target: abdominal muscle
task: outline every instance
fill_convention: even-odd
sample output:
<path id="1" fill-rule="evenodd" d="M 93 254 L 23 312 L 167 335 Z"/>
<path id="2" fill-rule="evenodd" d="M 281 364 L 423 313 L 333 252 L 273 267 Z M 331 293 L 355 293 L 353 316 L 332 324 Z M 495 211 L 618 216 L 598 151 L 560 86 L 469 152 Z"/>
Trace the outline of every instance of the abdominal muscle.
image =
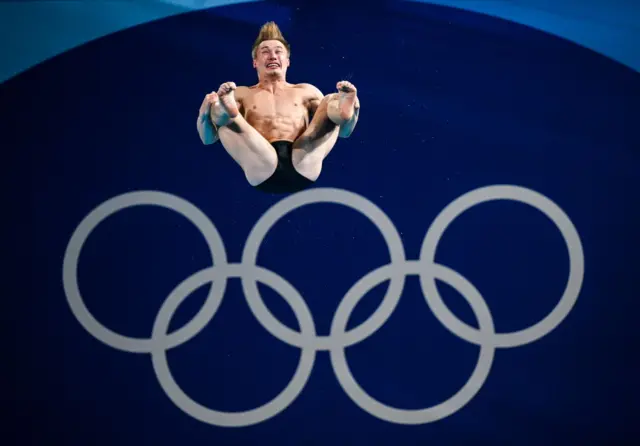
<path id="1" fill-rule="evenodd" d="M 264 138 L 270 142 L 279 140 L 294 141 L 305 131 L 307 123 L 304 116 L 286 116 L 278 114 L 272 115 L 260 115 L 254 112 L 249 112 L 245 118 L 249 124 L 259 132 Z"/>
<path id="2" fill-rule="evenodd" d="M 262 93 L 251 95 L 243 101 L 245 120 L 267 140 L 271 142 L 279 140 L 294 141 L 305 131 L 308 125 L 308 114 L 301 97 L 290 90 L 281 96 L 273 96 Z"/>

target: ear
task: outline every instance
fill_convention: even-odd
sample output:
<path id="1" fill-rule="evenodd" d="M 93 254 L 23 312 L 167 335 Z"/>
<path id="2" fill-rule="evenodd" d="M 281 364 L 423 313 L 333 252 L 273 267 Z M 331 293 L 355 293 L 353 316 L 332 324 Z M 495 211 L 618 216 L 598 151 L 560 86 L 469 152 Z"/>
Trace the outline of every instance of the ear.
<path id="1" fill-rule="evenodd" d="M 256 60 L 254 59 L 252 60 L 253 68 L 257 68 Z"/>

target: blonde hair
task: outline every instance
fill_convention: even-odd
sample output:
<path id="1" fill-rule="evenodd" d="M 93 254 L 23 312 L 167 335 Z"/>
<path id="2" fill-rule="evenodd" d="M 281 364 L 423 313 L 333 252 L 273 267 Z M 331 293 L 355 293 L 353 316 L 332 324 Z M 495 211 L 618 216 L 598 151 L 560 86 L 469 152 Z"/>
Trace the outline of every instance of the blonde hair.
<path id="1" fill-rule="evenodd" d="M 264 24 L 261 28 L 252 48 L 252 56 L 254 60 L 257 54 L 257 50 L 259 46 L 263 41 L 272 40 L 276 40 L 282 43 L 285 47 L 290 57 L 291 51 L 289 42 L 287 42 L 278 26 L 275 22 L 271 21 Z"/>

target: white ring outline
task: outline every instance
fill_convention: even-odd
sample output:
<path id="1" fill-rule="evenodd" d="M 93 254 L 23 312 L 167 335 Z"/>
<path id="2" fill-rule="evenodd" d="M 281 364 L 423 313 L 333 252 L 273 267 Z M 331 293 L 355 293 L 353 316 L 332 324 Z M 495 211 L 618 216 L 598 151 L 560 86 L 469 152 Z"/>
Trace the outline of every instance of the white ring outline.
<path id="1" fill-rule="evenodd" d="M 183 199 L 167 193 L 155 191 L 135 191 L 116 196 L 104 202 L 89 213 L 76 228 L 66 248 L 63 263 L 63 286 L 70 308 L 80 324 L 95 338 L 114 349 L 134 353 L 150 353 L 153 340 L 124 336 L 109 329 L 95 319 L 88 309 L 82 298 L 79 288 L 77 274 L 79 259 L 84 244 L 93 230 L 103 221 L 118 211 L 131 207 L 145 205 L 154 205 L 172 210 L 188 219 L 201 233 L 205 239 L 212 257 L 212 261 L 217 265 L 227 264 L 226 251 L 218 230 L 203 212 L 194 205 Z M 213 284 L 204 305 L 192 320 L 169 336 L 168 349 L 178 346 L 195 336 L 207 325 L 217 310 L 226 289 L 226 281 Z"/>
<path id="2" fill-rule="evenodd" d="M 163 192 L 143 191 L 126 193 L 106 201 L 85 217 L 71 237 L 64 256 L 63 281 L 68 303 L 79 322 L 90 334 L 111 347 L 135 353 L 149 352 L 160 384 L 174 404 L 200 421 L 221 426 L 238 427 L 259 423 L 282 412 L 295 400 L 306 384 L 314 364 L 316 351 L 329 350 L 337 380 L 355 404 L 380 419 L 403 424 L 417 424 L 437 421 L 458 411 L 477 394 L 488 375 L 496 348 L 523 345 L 545 336 L 562 322 L 576 303 L 584 276 L 584 254 L 578 233 L 568 216 L 551 200 L 536 192 L 519 186 L 497 185 L 476 189 L 456 199 L 439 214 L 425 235 L 419 261 L 405 260 L 403 244 L 393 223 L 378 207 L 362 196 L 339 189 L 315 188 L 289 196 L 272 207 L 258 221 L 247 239 L 241 264 L 228 264 L 223 243 L 215 227 L 200 210 L 185 200 Z M 477 289 L 458 273 L 434 262 L 436 247 L 448 225 L 459 215 L 474 205 L 497 199 L 515 200 L 529 204 L 546 214 L 559 228 L 569 251 L 571 269 L 566 289 L 559 303 L 543 321 L 518 332 L 496 334 L 488 306 Z M 151 338 L 147 339 L 125 337 L 107 329 L 91 315 L 82 299 L 77 282 L 77 266 L 82 246 L 93 229 L 103 220 L 117 211 L 136 205 L 156 205 L 174 210 L 188 219 L 201 231 L 211 251 L 215 266 L 197 272 L 178 285 L 164 302 L 155 320 Z M 481 347 L 478 363 L 468 382 L 450 399 L 432 408 L 417 410 L 403 410 L 384 405 L 369 396 L 357 383 L 349 370 L 344 349 L 369 337 L 385 323 L 399 301 L 407 275 L 418 275 L 427 304 L 448 331 Z M 302 349 L 300 362 L 292 380 L 279 395 L 259 408 L 235 413 L 214 411 L 198 404 L 186 395 L 172 378 L 166 358 L 166 351 L 194 337 L 214 316 L 223 297 L 227 281 L 231 277 L 240 277 L 249 307 L 256 318 L 275 338 Z M 256 265 L 258 250 L 266 234 L 282 216 L 302 205 L 322 202 L 342 204 L 367 216 L 381 231 L 390 252 L 391 262 L 365 275 L 347 293 L 339 304 L 328 336 L 317 337 L 311 313 L 297 290 L 278 275 Z M 172 315 L 190 292 L 209 282 L 214 282 L 208 297 L 199 313 L 183 327 L 170 334 L 166 334 Z M 258 293 L 257 280 L 279 291 L 293 309 L 301 329 L 299 334 L 284 325 L 271 314 Z M 471 304 L 481 329 L 475 329 L 463 323 L 446 307 L 435 287 L 436 278 L 449 283 Z M 345 332 L 346 325 L 353 309 L 372 287 L 386 280 L 392 281 L 382 303 L 366 321 L 355 328 Z"/>
<path id="3" fill-rule="evenodd" d="M 386 405 L 376 400 L 366 393 L 355 379 L 348 366 L 344 348 L 331 349 L 330 356 L 335 375 L 345 392 L 360 408 L 382 420 L 399 424 L 423 424 L 438 421 L 456 412 L 466 405 L 479 391 L 487 378 L 494 358 L 495 347 L 485 341 L 481 346 L 477 364 L 472 374 L 462 388 L 447 400 L 430 408 L 414 410 L 400 409 Z M 436 264 L 430 266 L 432 274 L 456 289 L 469 303 L 479 324 L 481 333 L 489 339 L 489 334 L 494 334 L 494 325 L 488 306 L 476 288 L 459 274 L 444 266 Z M 390 264 L 371 272 L 351 289 L 364 288 L 359 295 L 354 291 L 343 300 L 350 302 L 344 308 L 354 308 L 369 290 L 388 279 Z M 339 335 L 343 333 L 350 313 L 346 310 L 333 320 L 331 335 Z M 401 267 L 407 275 L 420 275 L 425 266 L 419 261 L 408 261 Z"/>
<path id="4" fill-rule="evenodd" d="M 160 309 L 154 323 L 152 336 L 154 340 L 151 353 L 154 371 L 161 386 L 171 401 L 183 411 L 201 422 L 226 427 L 244 427 L 259 423 L 276 415 L 285 410 L 298 396 L 304 388 L 312 371 L 315 360 L 316 351 L 310 346 L 302 347 L 302 352 L 297 369 L 289 384 L 272 400 L 257 408 L 241 412 L 225 412 L 213 410 L 194 401 L 178 386 L 171 374 L 166 355 L 166 350 L 158 339 L 164 338 L 172 317 L 180 305 L 193 291 L 206 284 L 235 277 L 245 278 L 248 273 L 255 280 L 267 284 L 283 296 L 294 312 L 302 331 L 303 337 L 315 338 L 315 328 L 311 314 L 299 293 L 282 277 L 266 269 L 256 266 L 249 268 L 240 264 L 234 264 L 204 269 L 186 279 L 173 290 Z"/>
<path id="5" fill-rule="evenodd" d="M 570 261 L 569 278 L 562 296 L 553 310 L 539 322 L 527 328 L 515 332 L 494 334 L 493 339 L 495 347 L 506 348 L 521 346 L 536 341 L 545 336 L 558 326 L 568 315 L 575 304 L 581 289 L 584 276 L 584 253 L 578 232 L 569 218 L 560 207 L 544 195 L 526 188 L 510 185 L 495 185 L 474 190 L 459 197 L 444 208 L 432 223 L 424 239 L 420 254 L 420 261 L 429 264 L 435 264 L 435 257 L 437 246 L 449 224 L 469 208 L 482 203 L 495 200 L 509 200 L 528 204 L 543 213 L 558 227 L 567 247 Z M 468 325 L 455 316 L 445 305 L 435 285 L 435 277 L 428 275 L 428 269 L 424 269 L 420 276 L 420 281 L 424 295 L 427 299 L 432 310 L 440 322 L 455 335 L 469 342 L 479 345 L 485 341 L 478 338 L 478 330 Z"/>
<path id="6" fill-rule="evenodd" d="M 256 223 L 248 236 L 241 262 L 244 265 L 256 265 L 259 247 L 269 231 L 278 220 L 293 210 L 313 203 L 329 203 L 342 205 L 359 212 L 376 225 L 387 244 L 391 265 L 402 265 L 406 261 L 404 249 L 400 235 L 387 215 L 373 203 L 360 195 L 340 189 L 326 188 L 319 188 L 306 190 L 290 196 L 280 201 L 267 210 Z M 345 338 L 338 346 L 346 347 L 357 343 L 370 336 L 382 326 L 391 315 L 400 299 L 404 286 L 406 275 L 400 270 L 394 270 L 389 278 L 391 282 L 380 305 L 366 321 L 344 334 Z M 271 334 L 289 345 L 301 347 L 305 344 L 299 340 L 300 334 L 281 323 L 268 309 L 260 296 L 255 281 L 249 281 L 249 274 L 242 277 L 243 290 L 254 315 Z M 329 350 L 336 347 L 334 338 L 330 336 L 318 336 L 312 341 L 316 350 Z"/>

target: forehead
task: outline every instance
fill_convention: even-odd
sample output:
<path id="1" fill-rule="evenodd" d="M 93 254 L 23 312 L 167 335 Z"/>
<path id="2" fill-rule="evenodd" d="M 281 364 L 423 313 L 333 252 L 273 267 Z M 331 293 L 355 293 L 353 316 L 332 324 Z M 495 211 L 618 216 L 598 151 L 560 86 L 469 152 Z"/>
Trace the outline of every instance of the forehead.
<path id="1" fill-rule="evenodd" d="M 279 41 L 277 40 L 269 40 L 261 42 L 258 48 L 260 50 L 268 49 L 273 50 L 280 48 L 278 49 L 285 49 L 284 45 Z"/>

